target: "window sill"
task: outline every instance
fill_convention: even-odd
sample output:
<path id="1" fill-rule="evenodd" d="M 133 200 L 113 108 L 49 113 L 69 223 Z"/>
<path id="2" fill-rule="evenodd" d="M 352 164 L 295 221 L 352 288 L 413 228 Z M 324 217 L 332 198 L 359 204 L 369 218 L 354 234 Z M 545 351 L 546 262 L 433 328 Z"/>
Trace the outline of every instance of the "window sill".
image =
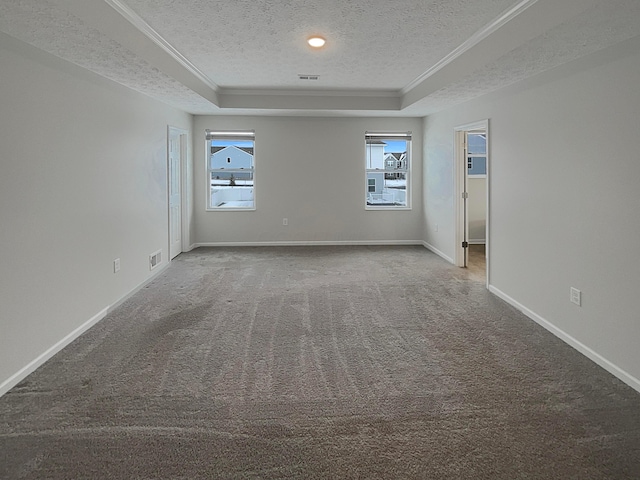
<path id="1" fill-rule="evenodd" d="M 249 208 L 247 207 L 221 207 L 219 208 L 206 208 L 206 210 L 204 211 L 211 212 L 241 212 L 254 211 L 257 209 L 254 207 Z"/>
<path id="2" fill-rule="evenodd" d="M 407 211 L 412 210 L 412 208 L 408 206 L 382 206 L 366 205 L 364 210 L 377 211 Z"/>

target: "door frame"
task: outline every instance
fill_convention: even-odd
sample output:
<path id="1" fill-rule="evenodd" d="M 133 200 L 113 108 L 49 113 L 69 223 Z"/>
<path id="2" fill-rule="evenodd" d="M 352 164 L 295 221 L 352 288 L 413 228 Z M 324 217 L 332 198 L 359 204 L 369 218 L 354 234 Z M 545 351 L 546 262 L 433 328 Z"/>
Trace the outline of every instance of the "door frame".
<path id="1" fill-rule="evenodd" d="M 188 240 L 188 232 L 189 225 L 187 217 L 188 213 L 187 195 L 188 189 L 188 130 L 168 125 L 167 128 L 167 140 L 166 144 L 167 152 L 167 216 L 168 234 L 167 257 L 171 262 L 171 225 L 170 202 L 170 184 L 171 180 L 170 157 L 170 141 L 172 136 L 177 134 L 180 142 L 180 180 L 179 184 L 180 192 L 180 208 L 181 252 L 189 251 L 186 248 Z"/>
<path id="2" fill-rule="evenodd" d="M 455 191 L 456 230 L 455 239 L 455 264 L 460 267 L 466 267 L 469 248 L 462 248 L 462 242 L 468 242 L 468 205 L 465 197 L 467 182 L 467 163 L 465 142 L 467 132 L 478 130 L 484 130 L 487 137 L 486 172 L 486 219 L 485 232 L 486 282 L 487 288 L 490 284 L 490 250 L 489 246 L 490 238 L 490 193 L 491 189 L 490 162 L 490 142 L 489 119 L 485 119 L 454 127 Z"/>

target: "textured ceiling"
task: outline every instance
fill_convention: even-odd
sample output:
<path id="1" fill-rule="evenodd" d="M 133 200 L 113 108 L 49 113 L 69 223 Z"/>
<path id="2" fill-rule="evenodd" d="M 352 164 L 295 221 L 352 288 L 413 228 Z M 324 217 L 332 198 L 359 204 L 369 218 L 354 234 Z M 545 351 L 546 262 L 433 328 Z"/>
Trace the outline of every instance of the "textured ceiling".
<path id="1" fill-rule="evenodd" d="M 313 86 L 319 88 L 360 89 L 364 88 L 400 90 L 462 43 L 470 36 L 514 4 L 513 0 L 480 1 L 476 0 L 405 0 L 401 1 L 377 0 L 242 0 L 226 1 L 194 0 L 183 2 L 171 0 L 126 0 L 127 4 L 163 37 L 169 41 L 221 87 L 246 88 L 300 88 L 299 74 L 319 74 L 320 78 Z M 314 52 L 304 41 L 315 33 L 325 36 L 327 43 L 323 49 Z M 183 3 L 186 8 L 176 8 L 177 3 Z"/>
<path id="2" fill-rule="evenodd" d="M 170 104 L 191 111 L 207 111 L 210 107 L 210 103 L 173 78 L 163 73 L 143 59 L 96 29 L 86 25 L 83 21 L 55 3 L 44 0 L 17 0 L 15 1 L 0 1 L 0 31 L 110 79 Z"/>
<path id="3" fill-rule="evenodd" d="M 423 102 L 424 108 L 416 104 L 415 109 L 427 114 L 452 105 L 463 102 L 513 84 L 543 72 L 632 38 L 637 37 L 640 33 L 640 1 L 630 0 L 618 2 L 601 2 L 589 9 L 546 31 L 539 36 L 475 70 L 429 95 Z"/>
<path id="4" fill-rule="evenodd" d="M 507 86 L 612 45 L 640 35 L 640 0 L 313 0 L 0 0 L 0 31 L 96 73 L 186 111 L 199 114 L 276 114 L 421 116 Z M 327 46 L 315 52 L 304 43 L 312 33 L 327 37 Z M 319 74 L 318 81 L 300 81 L 297 74 Z"/>

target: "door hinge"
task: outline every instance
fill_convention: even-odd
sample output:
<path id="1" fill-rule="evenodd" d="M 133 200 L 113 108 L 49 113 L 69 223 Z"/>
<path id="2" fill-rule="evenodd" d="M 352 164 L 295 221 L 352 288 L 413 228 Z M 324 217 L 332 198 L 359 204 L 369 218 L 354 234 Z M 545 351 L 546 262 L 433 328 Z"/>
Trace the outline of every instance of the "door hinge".
<path id="1" fill-rule="evenodd" d="M 464 199 L 468 199 L 468 192 L 462 192 L 462 198 Z"/>
<path id="2" fill-rule="evenodd" d="M 468 248 L 468 242 L 464 241 L 463 243 L 462 241 L 462 248 Z"/>

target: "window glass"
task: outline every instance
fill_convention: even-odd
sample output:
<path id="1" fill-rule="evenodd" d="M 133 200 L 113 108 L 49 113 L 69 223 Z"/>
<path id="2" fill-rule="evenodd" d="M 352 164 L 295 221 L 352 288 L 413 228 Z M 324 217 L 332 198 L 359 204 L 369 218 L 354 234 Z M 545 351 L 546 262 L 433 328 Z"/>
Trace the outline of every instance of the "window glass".
<path id="1" fill-rule="evenodd" d="M 367 132 L 365 136 L 366 158 L 366 178 L 367 182 L 366 201 L 366 209 L 382 209 L 405 208 L 410 207 L 409 183 L 410 167 L 411 133 L 407 132 L 395 133 L 391 132 L 375 133 Z"/>
<path id="2" fill-rule="evenodd" d="M 483 132 L 482 134 L 468 133 L 467 136 L 467 146 L 469 154 L 479 154 L 486 155 L 487 148 L 486 147 L 486 136 Z"/>
<path id="3" fill-rule="evenodd" d="M 487 152 L 486 133 L 475 133 L 469 132 L 467 135 L 467 164 L 468 170 L 467 172 L 469 176 L 475 176 L 486 175 L 486 154 Z"/>
<path id="4" fill-rule="evenodd" d="M 220 131 L 207 131 L 208 173 L 208 209 L 255 209 L 254 186 L 254 166 L 255 134 L 251 131 L 242 132 Z"/>

